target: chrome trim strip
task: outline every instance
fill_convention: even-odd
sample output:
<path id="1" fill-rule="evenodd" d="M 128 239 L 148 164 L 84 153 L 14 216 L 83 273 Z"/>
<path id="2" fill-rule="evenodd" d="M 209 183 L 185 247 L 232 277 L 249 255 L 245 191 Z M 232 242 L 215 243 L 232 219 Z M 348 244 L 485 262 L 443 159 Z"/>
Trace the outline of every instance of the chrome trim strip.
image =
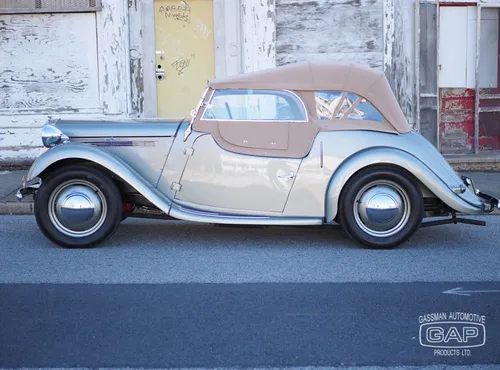
<path id="1" fill-rule="evenodd" d="M 187 221 L 209 223 L 229 224 L 238 225 L 322 225 L 323 221 L 322 218 L 292 217 L 247 216 L 205 212 L 184 208 L 173 203 L 169 213 L 171 217 Z"/>

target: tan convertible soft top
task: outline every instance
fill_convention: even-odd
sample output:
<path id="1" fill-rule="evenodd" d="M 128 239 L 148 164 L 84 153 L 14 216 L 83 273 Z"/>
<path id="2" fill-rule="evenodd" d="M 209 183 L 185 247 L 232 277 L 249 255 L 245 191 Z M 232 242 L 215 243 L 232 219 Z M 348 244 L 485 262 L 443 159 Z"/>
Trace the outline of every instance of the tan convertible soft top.
<path id="1" fill-rule="evenodd" d="M 236 75 L 226 78 L 216 79 L 209 81 L 208 86 L 214 89 L 285 89 L 297 91 L 316 91 L 320 90 L 333 91 L 346 91 L 362 96 L 372 103 L 398 132 L 409 132 L 411 128 L 391 88 L 383 71 L 352 63 L 330 62 L 301 62 L 273 68 Z"/>

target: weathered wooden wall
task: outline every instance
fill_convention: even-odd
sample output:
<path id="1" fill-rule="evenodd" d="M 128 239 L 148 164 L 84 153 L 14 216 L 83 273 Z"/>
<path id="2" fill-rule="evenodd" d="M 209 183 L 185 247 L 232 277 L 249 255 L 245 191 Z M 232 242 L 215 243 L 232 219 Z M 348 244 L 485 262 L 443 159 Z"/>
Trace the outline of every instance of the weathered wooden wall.
<path id="1" fill-rule="evenodd" d="M 298 0 L 276 0 L 276 59 L 278 65 L 307 60 L 323 60 L 350 61 L 375 68 L 383 69 L 400 104 L 410 123 L 414 125 L 416 119 L 415 102 L 414 28 L 414 0 L 357 0 L 353 1 L 329 0 L 302 1 Z"/>
<path id="2" fill-rule="evenodd" d="M 155 117 L 157 113 L 156 78 L 155 73 L 155 43 L 154 14 L 154 5 L 152 0 L 130 0 L 128 6 L 130 29 L 130 76 L 131 82 L 130 95 L 128 99 L 130 103 L 129 112 L 132 117 Z"/>
<path id="3" fill-rule="evenodd" d="M 95 37 L 87 37 L 96 32 L 96 18 L 94 14 L 29 14 L 25 15 L 0 15 L 0 58 L 3 67 L 0 71 L 0 112 L 30 113 L 41 111 L 69 112 L 83 110 L 95 109 L 99 107 L 98 71 L 97 56 L 97 41 Z"/>
<path id="4" fill-rule="evenodd" d="M 383 0 L 357 0 L 353 1 L 333 0 L 318 0 L 312 1 L 290 0 L 276 0 L 276 55 L 278 65 L 307 60 L 321 60 L 352 61 L 376 68 L 382 68 L 384 52 L 382 23 L 383 25 Z"/>
<path id="5" fill-rule="evenodd" d="M 119 0 L 103 0 L 103 10 L 95 13 L 21 14 L 0 16 L 0 87 L 0 164 L 15 164 L 30 163 L 41 151 L 40 129 L 49 115 L 65 118 L 91 118 L 127 115 L 127 92 L 130 88 L 128 74 L 128 28 L 126 2 Z"/>
<path id="6" fill-rule="evenodd" d="M 241 0 L 241 16 L 243 40 L 243 51 L 242 55 L 243 63 L 243 72 L 249 72 L 274 67 L 276 64 L 276 18 L 275 20 L 276 5 L 275 0 L 258 1 L 252 0 Z"/>
<path id="7" fill-rule="evenodd" d="M 410 124 L 414 126 L 416 118 L 415 105 L 415 56 L 414 52 L 415 42 L 415 0 L 384 0 L 383 20 L 384 70 L 394 92 Z"/>
<path id="8" fill-rule="evenodd" d="M 437 122 L 438 97 L 437 74 L 438 70 L 437 51 L 438 46 L 437 29 L 437 8 L 435 4 L 427 4 L 423 3 L 419 8 L 420 17 L 418 26 L 420 30 L 419 53 L 419 74 L 417 83 L 419 84 L 419 95 L 423 95 L 414 98 L 420 100 L 419 111 L 415 111 L 415 116 L 420 114 L 420 131 L 425 138 L 431 142 L 434 146 L 438 145 L 437 135 L 438 137 Z"/>

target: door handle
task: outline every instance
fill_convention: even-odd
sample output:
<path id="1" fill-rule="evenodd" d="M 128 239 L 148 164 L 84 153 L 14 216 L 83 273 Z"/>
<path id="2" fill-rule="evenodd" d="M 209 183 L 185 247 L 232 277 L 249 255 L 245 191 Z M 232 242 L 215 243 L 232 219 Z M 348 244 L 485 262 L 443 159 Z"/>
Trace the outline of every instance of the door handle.
<path id="1" fill-rule="evenodd" d="M 296 175 L 292 172 L 288 173 L 290 174 L 283 175 L 279 175 L 278 178 L 284 178 L 290 180 L 292 180 L 295 176 Z"/>

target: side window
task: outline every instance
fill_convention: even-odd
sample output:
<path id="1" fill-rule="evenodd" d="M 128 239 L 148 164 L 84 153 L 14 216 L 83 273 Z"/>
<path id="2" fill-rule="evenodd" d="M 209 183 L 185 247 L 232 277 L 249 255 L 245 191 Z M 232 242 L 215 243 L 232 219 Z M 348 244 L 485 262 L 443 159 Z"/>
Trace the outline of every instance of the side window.
<path id="1" fill-rule="evenodd" d="M 330 120 L 334 119 L 334 115 L 339 104 L 343 100 L 343 96 L 342 92 L 332 91 L 323 91 L 315 93 L 316 109 L 318 118 L 325 120 Z"/>
<path id="2" fill-rule="evenodd" d="M 297 121 L 307 121 L 307 115 L 303 103 L 298 97 L 291 93 L 286 91 L 264 90 L 216 90 L 213 95 L 206 109 L 202 119 L 209 120 L 235 120 L 242 121 L 251 120 L 255 121 L 260 120 Z"/>
<path id="3" fill-rule="evenodd" d="M 364 98 L 352 93 L 336 91 L 319 91 L 315 93 L 316 107 L 317 115 L 319 119 L 326 120 L 344 119 L 351 120 L 369 120 L 381 122 L 384 122 L 384 118 L 374 106 Z"/>

